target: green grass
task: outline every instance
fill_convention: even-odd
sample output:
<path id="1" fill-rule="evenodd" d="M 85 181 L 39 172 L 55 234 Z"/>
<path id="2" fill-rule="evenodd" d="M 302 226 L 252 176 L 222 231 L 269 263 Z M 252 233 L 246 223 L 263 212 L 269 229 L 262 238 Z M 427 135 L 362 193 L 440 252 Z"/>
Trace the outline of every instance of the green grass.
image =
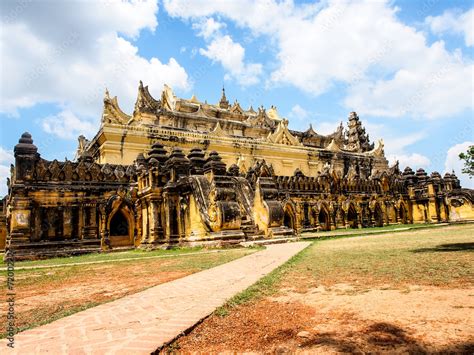
<path id="1" fill-rule="evenodd" d="M 154 256 L 160 256 L 193 253 L 204 251 L 203 247 L 196 247 L 192 248 L 180 248 L 164 250 L 160 249 L 148 251 L 137 249 L 119 252 L 115 252 L 95 253 L 76 256 L 52 258 L 43 260 L 14 262 L 16 267 L 31 266 L 54 265 L 88 262 L 115 260 L 125 258 L 140 258 Z"/>
<path id="2" fill-rule="evenodd" d="M 437 224 L 395 224 L 381 227 L 375 227 L 356 229 L 338 229 L 331 231 L 309 232 L 304 232 L 301 236 L 306 239 L 307 238 L 313 238 L 318 239 L 327 237 L 347 235 L 355 236 L 358 235 L 364 235 L 378 233 L 403 231 L 407 229 L 407 228 L 411 230 L 417 229 L 434 228 L 441 228 L 444 226 Z"/>
<path id="3" fill-rule="evenodd" d="M 388 234 L 357 237 L 320 240 L 316 240 L 294 270 L 294 277 L 305 279 L 305 283 L 314 284 L 359 283 L 360 285 L 383 284 L 405 285 L 410 284 L 432 285 L 437 286 L 462 285 L 473 281 L 471 267 L 474 260 L 472 245 L 474 233 L 474 225 L 461 225 L 432 229 L 424 229 Z M 460 247 L 451 248 L 452 244 Z"/>

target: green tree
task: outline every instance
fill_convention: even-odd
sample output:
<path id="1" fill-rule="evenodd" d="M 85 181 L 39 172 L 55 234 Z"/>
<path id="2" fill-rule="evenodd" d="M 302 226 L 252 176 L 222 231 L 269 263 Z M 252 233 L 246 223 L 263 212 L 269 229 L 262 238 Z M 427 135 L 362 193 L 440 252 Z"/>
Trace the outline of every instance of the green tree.
<path id="1" fill-rule="evenodd" d="M 459 158 L 464 161 L 464 166 L 465 166 L 462 170 L 462 172 L 468 174 L 471 179 L 474 175 L 474 145 L 470 145 L 472 146 L 469 146 L 467 151 L 465 154 L 464 152 L 459 154 Z"/>

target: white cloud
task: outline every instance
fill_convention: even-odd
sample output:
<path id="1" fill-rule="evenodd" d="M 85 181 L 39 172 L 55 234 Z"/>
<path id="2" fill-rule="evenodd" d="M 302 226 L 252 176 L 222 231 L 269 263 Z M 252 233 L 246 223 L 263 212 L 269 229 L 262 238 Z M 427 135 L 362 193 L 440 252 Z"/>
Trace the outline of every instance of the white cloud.
<path id="1" fill-rule="evenodd" d="M 389 129 L 383 125 L 379 125 L 378 129 L 375 130 L 379 137 L 384 134 L 384 148 L 388 162 L 392 166 L 398 159 L 400 167 L 402 170 L 406 167 L 410 167 L 415 170 L 419 168 L 424 168 L 425 170 L 429 168 L 431 164 L 431 160 L 427 156 L 417 153 L 411 153 L 407 151 L 410 146 L 426 138 L 426 132 L 417 132 L 409 134 L 391 134 Z"/>
<path id="2" fill-rule="evenodd" d="M 199 48 L 199 53 L 215 62 L 220 63 L 227 72 L 225 76 L 225 80 L 235 79 L 243 86 L 253 85 L 259 82 L 262 71 L 262 65 L 258 63 L 245 63 L 245 49 L 241 44 L 236 42 L 228 35 L 224 35 L 221 30 L 226 27 L 227 24 L 217 21 L 213 17 L 197 19 L 192 25 L 193 29 L 197 30 L 199 36 L 203 37 L 207 43 L 207 48 Z"/>
<path id="3" fill-rule="evenodd" d="M 252 85 L 259 82 L 259 77 L 262 72 L 262 65 L 257 63 L 244 63 L 245 49 L 238 43 L 234 42 L 229 35 L 222 36 L 218 35 L 209 43 L 206 49 L 202 48 L 199 50 L 200 54 L 207 57 L 213 61 L 218 62 L 227 70 L 230 76 L 234 78 L 242 85 Z"/>
<path id="4" fill-rule="evenodd" d="M 8 162 L 10 163 L 14 161 L 14 157 L 13 153 L 9 151 L 4 149 L 5 148 L 0 147 L 0 163 Z"/>
<path id="5" fill-rule="evenodd" d="M 4 197 L 3 196 L 7 194 L 7 188 L 6 181 L 7 177 L 10 177 L 10 164 L 14 164 L 14 157 L 12 153 L 2 147 L 0 147 L 0 199 Z"/>
<path id="6" fill-rule="evenodd" d="M 296 106 L 293 106 L 289 114 L 288 113 L 288 118 L 296 120 L 303 121 L 307 119 L 309 117 L 310 113 L 298 104 L 294 105 Z"/>
<path id="7" fill-rule="evenodd" d="M 270 84 L 290 84 L 316 96 L 326 92 L 338 84 L 347 85 L 347 94 L 344 103 L 347 108 L 366 115 L 390 117 L 411 116 L 430 119 L 452 116 L 473 107 L 472 93 L 473 89 L 472 81 L 466 80 L 474 70 L 472 60 L 463 57 L 460 51 L 449 52 L 441 40 L 428 45 L 425 34 L 401 22 L 397 15 L 398 10 L 391 1 L 375 1 L 369 0 L 353 2 L 330 0 L 311 6 L 296 5 L 293 1 L 278 2 L 270 0 L 229 2 L 212 2 L 205 5 L 203 1 L 165 0 L 165 7 L 170 15 L 197 21 L 201 18 L 215 15 L 232 20 L 240 27 L 249 28 L 254 35 L 266 35 L 272 40 L 279 61 L 277 69 L 272 72 Z"/>
<path id="8" fill-rule="evenodd" d="M 313 126 L 314 130 L 319 134 L 324 135 L 328 135 L 336 131 L 337 128 L 339 123 L 335 121 L 323 121 L 321 122 L 316 122 Z"/>
<path id="9" fill-rule="evenodd" d="M 133 45 L 129 38 L 137 38 L 142 30 L 154 31 L 157 25 L 156 14 L 158 8 L 155 1 L 107 1 L 106 3 L 73 1 L 75 2 L 26 2 L 21 11 L 15 10 L 15 2 L 0 2 L 0 10 L 3 14 L 0 35 L 0 60 L 2 64 L 2 78 L 0 111 L 15 114 L 19 108 L 29 107 L 39 103 L 56 103 L 73 112 L 79 117 L 92 117 L 99 122 L 104 88 L 108 87 L 111 93 L 118 96 L 121 105 L 125 111 L 132 112 L 137 91 L 138 81 L 142 78 L 158 96 L 164 82 L 184 91 L 189 88 L 188 76 L 184 68 L 173 58 L 163 63 L 157 58 L 148 59 L 139 55 L 137 47 Z"/>
<path id="10" fill-rule="evenodd" d="M 467 141 L 462 143 L 452 146 L 447 152 L 445 163 L 445 172 L 450 172 L 454 170 L 457 177 L 461 180 L 461 187 L 474 189 L 474 179 L 470 179 L 468 175 L 461 172 L 464 167 L 464 162 L 459 158 L 459 154 L 467 151 L 469 146 L 474 145 L 474 141 Z"/>
<path id="11" fill-rule="evenodd" d="M 426 18 L 425 23 L 429 26 L 431 31 L 435 34 L 452 33 L 460 34 L 464 36 L 466 46 L 474 46 L 474 9 L 471 9 L 464 12 L 456 10 L 448 10 L 439 16 L 430 16 Z"/>
<path id="12" fill-rule="evenodd" d="M 409 167 L 415 170 L 419 168 L 423 168 L 426 170 L 431 163 L 430 159 L 423 155 L 416 153 L 398 154 L 387 155 L 387 159 L 389 160 L 390 164 L 394 164 L 398 159 L 399 165 L 402 170 L 406 167 Z"/>
<path id="13" fill-rule="evenodd" d="M 211 17 L 211 18 L 204 19 L 193 24 L 193 29 L 198 30 L 198 35 L 203 37 L 203 38 L 207 40 L 211 38 L 217 34 L 221 28 L 225 27 L 225 24 L 214 20 L 215 19 Z"/>
<path id="14" fill-rule="evenodd" d="M 98 129 L 97 123 L 79 119 L 74 113 L 68 110 L 65 110 L 53 116 L 44 117 L 41 121 L 41 125 L 45 132 L 53 134 L 58 137 L 64 139 L 75 139 L 81 134 L 88 137 L 92 137 Z"/>

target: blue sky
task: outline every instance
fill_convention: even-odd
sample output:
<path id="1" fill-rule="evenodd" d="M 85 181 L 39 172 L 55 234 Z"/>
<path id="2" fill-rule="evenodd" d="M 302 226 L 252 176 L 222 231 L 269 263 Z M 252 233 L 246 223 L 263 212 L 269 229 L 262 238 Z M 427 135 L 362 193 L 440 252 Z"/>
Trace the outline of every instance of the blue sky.
<path id="1" fill-rule="evenodd" d="M 354 110 L 358 113 L 372 140 L 384 138 L 386 156 L 392 164 L 397 158 L 401 165 L 441 172 L 454 169 L 465 187 L 474 187 L 473 181 L 462 175 L 458 154 L 474 142 L 473 93 L 474 8 L 471 1 L 375 1 L 250 1 L 141 1 L 69 2 L 51 1 L 32 2 L 26 1 L 5 1 L 0 4 L 1 21 L 0 164 L 0 195 L 6 192 L 5 180 L 13 159 L 12 150 L 22 132 L 30 131 L 44 159 L 73 159 L 79 134 L 92 138 L 98 130 L 105 87 L 118 98 L 124 112 L 132 113 L 139 80 L 143 80 L 155 97 L 159 97 L 164 83 L 171 85 L 178 96 L 191 97 L 193 93 L 202 101 L 217 102 L 224 84 L 229 101 L 238 100 L 242 107 L 277 106 L 280 115 L 289 118 L 291 128 L 305 130 L 311 123 L 317 132 L 328 134 Z"/>

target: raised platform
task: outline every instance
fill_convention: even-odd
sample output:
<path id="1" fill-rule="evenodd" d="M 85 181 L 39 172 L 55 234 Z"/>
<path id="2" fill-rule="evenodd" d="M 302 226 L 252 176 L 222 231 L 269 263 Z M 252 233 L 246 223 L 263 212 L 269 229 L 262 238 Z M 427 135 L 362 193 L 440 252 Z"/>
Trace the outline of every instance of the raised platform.
<path id="1" fill-rule="evenodd" d="M 81 240 L 51 241 L 20 243 L 15 243 L 11 249 L 14 255 L 14 259 L 18 261 L 25 260 L 35 260 L 56 257 L 62 257 L 78 255 L 90 253 L 96 253 L 101 251 L 101 246 L 100 239 L 85 239 Z"/>

